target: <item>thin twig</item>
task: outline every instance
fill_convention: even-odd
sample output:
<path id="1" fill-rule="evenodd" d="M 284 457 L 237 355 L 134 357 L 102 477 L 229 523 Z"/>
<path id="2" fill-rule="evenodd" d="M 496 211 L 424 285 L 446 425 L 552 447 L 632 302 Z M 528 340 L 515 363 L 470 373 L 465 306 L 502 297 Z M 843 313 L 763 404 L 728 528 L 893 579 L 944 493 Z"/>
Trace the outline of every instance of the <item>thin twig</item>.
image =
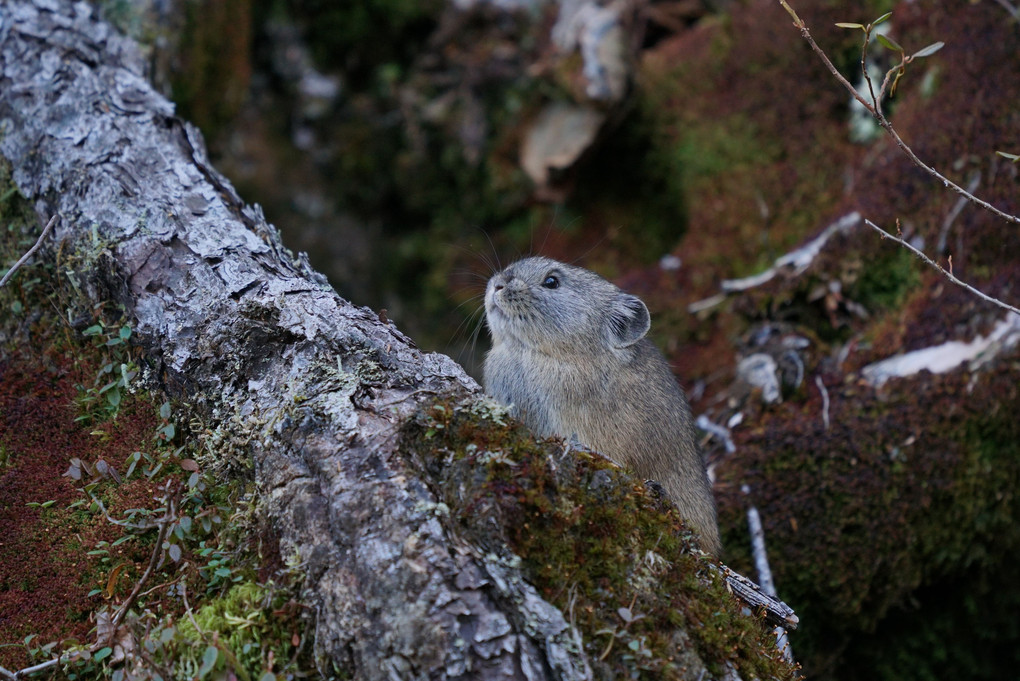
<path id="1" fill-rule="evenodd" d="M 159 526 L 159 521 L 150 521 L 144 524 L 140 523 L 135 523 L 125 520 L 118 520 L 112 517 L 104 506 L 103 502 L 99 499 L 89 490 L 85 490 L 89 496 L 110 523 L 130 530 L 141 531 L 145 531 L 153 528 Z"/>
<path id="2" fill-rule="evenodd" d="M 28 252 L 21 257 L 0 280 L 0 289 L 4 286 L 14 273 L 18 269 L 40 248 L 44 240 L 58 220 L 58 215 L 54 214 L 51 218 L 35 243 Z"/>
<path id="3" fill-rule="evenodd" d="M 871 78 L 867 68 L 867 50 L 870 39 L 870 32 L 866 32 L 864 38 L 862 47 L 860 64 L 863 77 L 868 87 L 870 96 L 871 96 L 874 108 L 871 112 L 881 111 L 881 102 L 884 95 L 885 87 L 885 80 L 878 95 L 876 96 Z"/>
<path id="4" fill-rule="evenodd" d="M 175 583 L 178 579 L 174 579 L 154 586 L 150 588 L 139 594 L 139 597 L 147 596 L 156 591 L 171 585 Z"/>
<path id="5" fill-rule="evenodd" d="M 1020 314 L 1020 309 L 987 295 L 970 285 L 957 278 L 951 271 L 944 268 L 908 242 L 883 230 L 868 219 L 863 221 L 885 238 L 890 239 L 907 248 L 929 265 L 937 270 L 952 282 L 962 287 L 981 298 L 1013 313 Z"/>
<path id="6" fill-rule="evenodd" d="M 115 633 L 127 612 L 142 589 L 144 585 L 156 568 L 163 553 L 163 543 L 165 539 L 170 525 L 175 515 L 175 504 L 172 500 L 169 505 L 167 514 L 162 518 L 159 524 L 160 530 L 153 552 L 146 570 L 136 584 L 133 590 L 121 605 L 112 620 L 110 630 Z"/>
<path id="7" fill-rule="evenodd" d="M 892 125 L 880 110 L 866 100 L 846 78 L 842 76 L 826 55 L 813 39 L 807 26 L 796 14 L 785 0 L 779 0 L 781 5 L 795 18 L 794 24 L 815 53 L 819 56 L 831 73 L 872 115 L 879 124 L 889 133 L 901 150 L 914 164 L 940 181 L 946 187 L 1005 220 L 1020 225 L 1020 218 L 1005 212 L 971 194 L 920 160 L 912 150 L 900 137 Z"/>

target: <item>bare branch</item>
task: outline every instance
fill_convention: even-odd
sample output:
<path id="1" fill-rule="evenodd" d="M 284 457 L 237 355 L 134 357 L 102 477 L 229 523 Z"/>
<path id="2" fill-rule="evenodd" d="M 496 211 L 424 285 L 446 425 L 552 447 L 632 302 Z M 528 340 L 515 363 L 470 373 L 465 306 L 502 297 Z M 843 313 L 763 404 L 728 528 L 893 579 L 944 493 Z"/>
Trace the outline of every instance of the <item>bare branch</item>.
<path id="1" fill-rule="evenodd" d="M 58 215 L 53 215 L 50 219 L 34 245 L 30 249 L 30 250 L 21 257 L 0 280 L 0 289 L 4 286 L 14 273 L 18 269 L 38 250 L 49 233 L 58 220 Z"/>
<path id="2" fill-rule="evenodd" d="M 983 299 L 1013 313 L 1020 314 L 1020 309 L 987 295 L 970 285 L 957 278 L 951 271 L 944 268 L 908 242 L 887 232 L 868 219 L 863 221 L 885 238 L 890 239 L 910 250 L 926 263 L 937 270 L 952 282 L 962 287 Z"/>
<path id="3" fill-rule="evenodd" d="M 1009 214 L 978 198 L 920 160 L 912 150 L 900 137 L 892 125 L 880 110 L 866 100 L 847 79 L 841 75 L 822 49 L 817 45 L 804 21 L 800 20 L 795 25 L 813 50 L 820 58 L 832 74 L 872 115 L 875 119 L 890 135 L 904 154 L 917 166 L 935 178 L 946 187 L 1001 218 L 1016 224 L 1020 224 L 1020 217 Z M 780 4 L 794 16 L 796 16 L 785 0 L 780 0 Z"/>

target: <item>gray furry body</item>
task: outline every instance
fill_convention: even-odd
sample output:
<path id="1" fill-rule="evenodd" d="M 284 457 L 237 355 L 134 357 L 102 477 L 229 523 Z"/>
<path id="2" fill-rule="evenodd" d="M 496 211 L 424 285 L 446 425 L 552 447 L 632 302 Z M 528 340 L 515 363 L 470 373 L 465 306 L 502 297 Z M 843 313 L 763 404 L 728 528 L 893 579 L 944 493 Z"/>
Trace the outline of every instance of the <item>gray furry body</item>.
<path id="1" fill-rule="evenodd" d="M 645 303 L 589 271 L 546 258 L 534 257 L 518 261 L 489 279 L 484 302 L 493 345 L 484 362 L 485 390 L 495 399 L 513 407 L 514 414 L 540 436 L 577 437 L 579 441 L 645 478 L 659 482 L 684 517 L 699 532 L 703 548 L 717 556 L 720 550 L 715 504 L 698 447 L 689 404 L 663 356 L 645 336 L 651 323 Z"/>

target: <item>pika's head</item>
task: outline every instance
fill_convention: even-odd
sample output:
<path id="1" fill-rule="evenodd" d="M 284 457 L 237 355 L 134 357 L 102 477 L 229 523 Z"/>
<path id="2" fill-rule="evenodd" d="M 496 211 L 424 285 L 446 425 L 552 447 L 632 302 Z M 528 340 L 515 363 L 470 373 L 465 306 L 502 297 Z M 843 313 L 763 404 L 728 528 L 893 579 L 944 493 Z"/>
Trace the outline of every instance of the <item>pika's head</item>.
<path id="1" fill-rule="evenodd" d="M 650 317 L 646 305 L 635 296 L 626 293 L 591 271 L 543 257 L 532 257 L 515 262 L 490 278 L 484 298 L 487 320 L 494 343 L 517 343 L 538 351 L 554 354 L 626 349 L 644 337 L 650 327 Z"/>

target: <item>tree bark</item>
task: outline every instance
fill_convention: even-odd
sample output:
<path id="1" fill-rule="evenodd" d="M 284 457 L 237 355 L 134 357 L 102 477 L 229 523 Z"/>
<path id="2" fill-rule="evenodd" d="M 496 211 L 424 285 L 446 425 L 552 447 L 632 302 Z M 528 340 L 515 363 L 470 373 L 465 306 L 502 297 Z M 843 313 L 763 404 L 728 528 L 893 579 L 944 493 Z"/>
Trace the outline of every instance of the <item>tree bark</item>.
<path id="1" fill-rule="evenodd" d="M 229 182 L 210 166 L 198 131 L 175 116 L 173 105 L 152 90 L 144 77 L 144 62 L 135 45 L 95 18 L 88 4 L 39 0 L 35 3 L 10 2 L 0 9 L 0 121 L 3 128 L 0 151 L 11 163 L 16 184 L 41 215 L 62 215 L 56 238 L 84 255 L 73 274 L 92 303 L 113 299 L 125 306 L 140 340 L 173 393 L 200 404 L 225 427 L 245 431 L 258 476 L 285 555 L 300 555 L 316 609 L 316 654 L 364 678 L 448 678 L 470 673 L 476 678 L 582 679 L 590 675 L 576 635 L 559 611 L 537 595 L 517 571 L 489 564 L 449 534 L 436 518 L 434 497 L 396 447 L 395 433 L 421 402 L 437 395 L 471 396 L 479 386 L 449 357 L 422 352 L 392 325 L 338 297 L 323 278 L 284 249 L 258 207 L 245 206 Z"/>
<path id="2" fill-rule="evenodd" d="M 7 1 L 0 8 L 0 153 L 12 164 L 14 181 L 41 216 L 61 215 L 55 238 L 72 264 L 68 275 L 92 306 L 109 300 L 122 304 L 164 390 L 199 407 L 226 442 L 241 443 L 255 464 L 256 475 L 285 557 L 299 556 L 315 613 L 316 657 L 359 678 L 585 679 L 593 674 L 578 631 L 512 567 L 487 555 L 443 521 L 437 498 L 412 457 L 399 449 L 399 429 L 427 403 L 437 399 L 477 401 L 479 386 L 449 357 L 421 352 L 410 339 L 370 310 L 345 301 L 301 258 L 287 252 L 257 206 L 246 206 L 228 181 L 210 166 L 198 131 L 174 115 L 174 107 L 146 83 L 144 60 L 136 46 L 97 19 L 90 5 L 63 0 Z"/>

